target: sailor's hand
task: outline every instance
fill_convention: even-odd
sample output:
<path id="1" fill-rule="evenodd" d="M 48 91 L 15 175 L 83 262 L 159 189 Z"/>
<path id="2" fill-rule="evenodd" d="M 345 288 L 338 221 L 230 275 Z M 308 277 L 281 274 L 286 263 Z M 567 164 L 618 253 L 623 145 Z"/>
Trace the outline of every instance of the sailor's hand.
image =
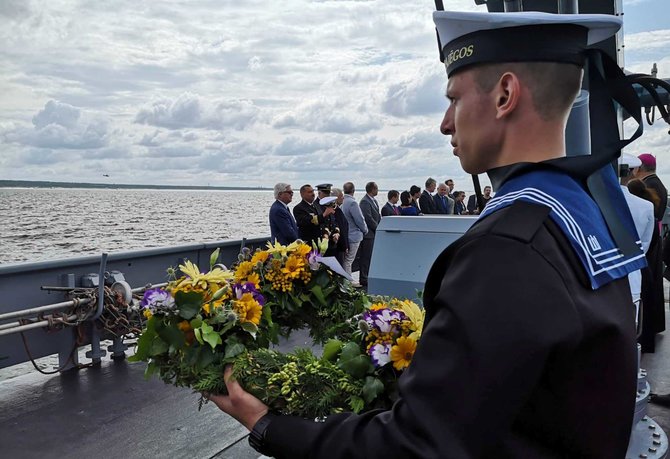
<path id="1" fill-rule="evenodd" d="M 323 212 L 323 216 L 326 217 L 331 215 L 335 213 L 335 208 L 329 206 L 325 208 L 325 209 Z"/>
<path id="2" fill-rule="evenodd" d="M 249 430 L 251 430 L 258 420 L 268 412 L 268 407 L 255 397 L 243 389 L 236 380 L 232 379 L 232 366 L 228 365 L 225 370 L 224 375 L 224 379 L 229 395 L 209 395 L 208 398 L 220 408 L 220 409 L 234 418 Z"/>

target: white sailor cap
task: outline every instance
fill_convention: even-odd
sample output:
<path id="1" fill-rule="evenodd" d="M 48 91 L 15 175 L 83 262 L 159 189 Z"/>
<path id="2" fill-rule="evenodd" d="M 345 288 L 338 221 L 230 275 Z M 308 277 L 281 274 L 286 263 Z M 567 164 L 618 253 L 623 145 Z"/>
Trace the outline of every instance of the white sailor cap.
<path id="1" fill-rule="evenodd" d="M 640 159 L 637 157 L 631 154 L 623 152 L 620 161 L 621 166 L 622 165 L 626 165 L 631 169 L 636 167 L 640 167 L 642 163 Z"/>
<path id="2" fill-rule="evenodd" d="M 613 35 L 621 28 L 622 20 L 612 15 L 588 14 L 556 14 L 536 12 L 493 13 L 483 12 L 469 12 L 435 11 L 432 16 L 436 25 L 442 59 L 450 76 L 457 70 L 474 64 L 512 62 L 563 62 L 583 66 L 584 58 L 582 53 L 588 46 L 606 39 Z"/>

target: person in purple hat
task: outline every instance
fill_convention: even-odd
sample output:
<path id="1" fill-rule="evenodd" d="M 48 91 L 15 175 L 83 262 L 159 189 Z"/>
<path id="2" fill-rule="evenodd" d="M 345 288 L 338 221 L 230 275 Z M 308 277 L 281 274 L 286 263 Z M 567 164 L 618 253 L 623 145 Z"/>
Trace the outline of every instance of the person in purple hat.
<path id="1" fill-rule="evenodd" d="M 651 153 L 644 153 L 637 156 L 640 159 L 641 165 L 634 170 L 635 178 L 642 180 L 648 188 L 654 189 L 660 198 L 660 204 L 655 207 L 655 217 L 657 222 L 661 222 L 666 211 L 668 198 L 668 193 L 666 188 L 662 182 L 656 174 L 656 159 Z"/>
<path id="2" fill-rule="evenodd" d="M 642 274 L 642 296 L 644 308 L 646 314 L 643 320 L 642 333 L 639 340 L 643 353 L 653 353 L 655 349 L 655 335 L 665 330 L 665 302 L 663 286 L 663 270 L 661 222 L 666 211 L 668 196 L 666 188 L 656 174 L 656 159 L 651 153 L 642 153 L 638 157 L 641 163 L 638 167 L 634 168 L 634 178 L 641 180 L 648 189 L 654 190 L 660 199 L 654 209 L 655 225 L 650 246 L 646 254 L 649 269 Z"/>

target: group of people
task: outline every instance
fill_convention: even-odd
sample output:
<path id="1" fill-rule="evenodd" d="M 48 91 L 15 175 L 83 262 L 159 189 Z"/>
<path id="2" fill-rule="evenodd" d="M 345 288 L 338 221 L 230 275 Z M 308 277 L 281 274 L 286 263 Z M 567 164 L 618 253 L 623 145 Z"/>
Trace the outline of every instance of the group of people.
<path id="1" fill-rule="evenodd" d="M 465 192 L 454 190 L 454 182 L 451 178 L 438 185 L 436 179 L 427 178 L 424 190 L 413 184 L 408 191 L 389 190 L 387 194 L 387 202 L 381 207 L 377 200 L 378 188 L 376 182 L 367 182 L 365 189 L 366 194 L 357 202 L 354 197 L 355 185 L 347 181 L 340 190 L 329 183 L 319 184 L 315 188 L 308 184 L 300 187 L 300 202 L 294 206 L 292 214 L 287 204 L 292 203 L 294 191 L 289 183 L 277 183 L 274 188 L 275 201 L 271 207 L 269 216 L 272 240 L 286 245 L 300 238 L 311 245 L 323 241 L 329 241 L 325 256 L 335 256 L 347 273 L 351 274 L 354 260 L 359 257 L 359 282 L 362 287 L 367 287 L 369 269 L 377 226 L 381 218 L 386 216 L 443 214 L 450 215 L 478 215 L 480 210 L 474 195 L 465 204 Z M 492 198 L 490 186 L 485 186 L 483 194 L 484 207 Z"/>
<path id="2" fill-rule="evenodd" d="M 630 274 L 629 279 L 633 299 L 637 306 L 641 301 L 642 311 L 637 315 L 643 319 L 639 342 L 644 353 L 655 352 L 655 335 L 665 330 L 665 299 L 663 285 L 664 263 L 670 265 L 670 257 L 664 257 L 664 250 L 662 221 L 667 207 L 668 191 L 656 174 L 656 158 L 647 152 L 636 157 L 625 154 L 620 166 L 621 184 L 647 260 L 647 268 L 638 273 Z M 670 244 L 666 244 L 665 251 L 670 252 Z"/>
<path id="3" fill-rule="evenodd" d="M 289 183 L 277 183 L 274 188 L 275 201 L 271 207 L 269 216 L 272 240 L 287 245 L 299 238 L 309 244 L 327 243 L 326 256 L 335 256 L 347 273 L 351 274 L 354 261 L 358 254 L 359 264 L 359 286 L 366 288 L 376 229 L 381 217 L 380 207 L 376 197 L 379 189 L 375 182 L 368 182 L 365 187 L 366 195 L 358 202 L 354 197 L 356 189 L 352 182 L 345 182 L 341 188 L 335 188 L 329 183 L 316 185 L 316 190 L 309 184 L 301 185 L 300 192 L 301 201 L 295 205 L 292 215 L 287 205 L 292 201 L 294 193 Z"/>
<path id="4" fill-rule="evenodd" d="M 425 181 L 425 188 L 423 192 L 419 186 L 412 185 L 409 190 L 400 193 L 396 190 L 390 190 L 387 194 L 388 202 L 382 207 L 382 216 L 397 215 L 422 215 L 435 214 L 458 215 L 478 215 L 481 211 L 475 195 L 471 195 L 466 205 L 465 200 L 466 194 L 462 191 L 454 191 L 454 179 L 448 179 L 443 183 L 439 183 L 431 177 Z M 492 198 L 490 186 L 485 186 L 483 192 L 483 207 Z"/>

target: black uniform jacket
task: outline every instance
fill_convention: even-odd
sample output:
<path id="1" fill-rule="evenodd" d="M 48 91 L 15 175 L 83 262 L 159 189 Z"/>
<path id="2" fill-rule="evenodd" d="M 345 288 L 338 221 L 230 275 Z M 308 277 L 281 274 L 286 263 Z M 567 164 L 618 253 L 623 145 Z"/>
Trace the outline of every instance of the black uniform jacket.
<path id="1" fill-rule="evenodd" d="M 298 228 L 299 235 L 302 240 L 310 245 L 314 242 L 318 242 L 318 239 L 322 237 L 321 225 L 325 222 L 323 216 L 315 205 L 311 205 L 303 200 L 293 208 L 293 212 Z"/>
<path id="2" fill-rule="evenodd" d="M 399 381 L 399 398 L 390 411 L 374 411 L 362 415 L 344 414 L 330 416 L 324 423 L 281 416 L 270 422 L 265 440 L 277 458 L 500 458 L 577 457 L 624 458 L 631 431 L 636 393 L 636 359 L 634 317 L 627 280 L 622 278 L 593 291 L 582 267 L 565 236 L 548 216 L 549 208 L 520 201 L 478 222 L 460 239 L 448 247 L 436 260 L 427 279 L 424 300 L 427 315 L 421 340 L 412 362 Z M 488 274 L 485 288 L 481 285 L 482 271 Z"/>

